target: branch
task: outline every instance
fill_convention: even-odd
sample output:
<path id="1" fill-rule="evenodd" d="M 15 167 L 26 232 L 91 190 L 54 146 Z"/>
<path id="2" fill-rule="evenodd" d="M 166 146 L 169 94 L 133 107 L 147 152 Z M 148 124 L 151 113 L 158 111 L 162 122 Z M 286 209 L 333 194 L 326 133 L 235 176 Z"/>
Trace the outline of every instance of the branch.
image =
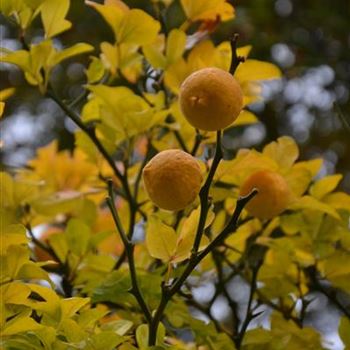
<path id="1" fill-rule="evenodd" d="M 201 189 L 199 194 L 200 198 L 200 216 L 194 243 L 192 251 L 193 256 L 197 255 L 201 239 L 203 235 L 205 227 L 205 223 L 206 221 L 209 208 L 209 204 L 208 200 L 210 187 L 212 183 L 215 173 L 222 157 L 221 138 L 221 130 L 217 131 L 216 148 L 214 158 L 208 175 L 204 185 Z"/>
<path id="2" fill-rule="evenodd" d="M 123 242 L 126 255 L 128 259 L 129 268 L 131 280 L 131 287 L 129 291 L 136 299 L 142 311 L 145 316 L 148 323 L 151 324 L 152 317 L 147 305 L 146 304 L 141 291 L 139 287 L 137 279 L 135 263 L 134 258 L 134 244 L 130 241 L 122 227 L 119 216 L 115 207 L 114 195 L 113 190 L 113 185 L 110 180 L 108 183 L 108 188 L 109 196 L 107 200 L 107 203 L 110 209 L 115 223 L 121 238 Z"/>
<path id="3" fill-rule="evenodd" d="M 94 130 L 83 122 L 77 114 L 72 110 L 52 91 L 47 91 L 46 95 L 55 101 L 62 109 L 71 120 L 89 137 L 109 164 L 113 170 L 113 171 L 119 180 L 122 181 L 123 177 L 122 175 L 116 166 L 114 160 L 110 156 L 107 151 L 97 137 Z"/>
<path id="4" fill-rule="evenodd" d="M 165 309 L 172 296 L 178 292 L 187 278 L 199 263 L 204 258 L 230 234 L 235 230 L 240 214 L 247 203 L 257 194 L 257 190 L 255 188 L 251 193 L 244 197 L 239 198 L 234 212 L 230 221 L 220 234 L 199 254 L 192 254 L 187 266 L 179 278 L 175 280 L 171 286 L 162 284 L 162 298 L 150 325 L 149 336 L 149 347 L 155 344 L 158 325 Z"/>
<path id="5" fill-rule="evenodd" d="M 96 135 L 95 129 L 90 126 L 86 125 L 77 114 L 64 103 L 52 90 L 47 91 L 46 95 L 55 101 L 72 121 L 87 135 L 108 163 L 112 169 L 115 175 L 120 181 L 122 184 L 126 199 L 128 200 L 130 204 L 134 202 L 127 182 L 125 178 L 121 173 L 117 167 L 114 161 Z"/>
<path id="6" fill-rule="evenodd" d="M 224 278 L 223 271 L 223 266 L 222 261 L 224 254 L 218 254 L 217 250 L 214 249 L 212 252 L 212 257 L 216 268 L 218 280 L 216 287 L 219 292 L 222 292 L 227 300 L 231 310 L 232 316 L 232 324 L 233 330 L 230 335 L 233 340 L 236 334 L 237 336 L 238 330 L 239 320 L 237 312 L 237 304 L 231 297 L 228 292 L 226 287 L 226 283 L 238 272 L 234 271 L 234 275 L 230 274 L 230 279 Z"/>
<path id="7" fill-rule="evenodd" d="M 322 285 L 322 284 L 318 279 L 316 275 L 318 273 L 315 267 L 312 266 L 307 269 L 306 270 L 308 274 L 311 283 L 311 287 L 325 295 L 331 303 L 335 306 L 350 320 L 350 310 L 345 306 L 341 303 L 337 297 L 337 289 L 333 287 L 329 287 L 329 288 Z"/>
<path id="8" fill-rule="evenodd" d="M 230 68 L 229 70 L 232 75 L 234 74 L 239 64 L 244 62 L 245 61 L 245 57 L 237 55 L 237 44 L 239 36 L 236 32 L 230 40 L 232 55 Z"/>
<path id="9" fill-rule="evenodd" d="M 203 139 L 203 137 L 200 133 L 198 129 L 196 129 L 196 133 L 195 140 L 193 147 L 190 153 L 191 155 L 195 156 L 198 150 Z"/>
<path id="10" fill-rule="evenodd" d="M 253 318 L 257 316 L 258 315 L 254 314 L 252 309 L 253 299 L 255 293 L 257 289 L 257 278 L 258 272 L 262 264 L 261 262 L 260 264 L 253 268 L 252 274 L 252 278 L 250 284 L 250 291 L 245 318 L 242 324 L 241 329 L 236 340 L 236 345 L 237 349 L 240 349 L 244 336 L 249 325 L 249 324 Z"/>

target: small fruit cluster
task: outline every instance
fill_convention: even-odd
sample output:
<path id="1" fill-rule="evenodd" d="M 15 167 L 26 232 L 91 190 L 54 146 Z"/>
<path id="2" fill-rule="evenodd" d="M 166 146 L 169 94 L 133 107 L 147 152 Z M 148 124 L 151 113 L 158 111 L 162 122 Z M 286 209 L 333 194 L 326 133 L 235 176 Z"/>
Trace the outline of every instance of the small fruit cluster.
<path id="1" fill-rule="evenodd" d="M 225 128 L 232 124 L 238 117 L 243 107 L 243 94 L 240 86 L 236 79 L 228 72 L 214 67 L 199 70 L 191 74 L 181 85 L 179 99 L 181 109 L 188 122 L 197 129 L 205 131 L 217 131 Z M 143 178 L 146 190 L 151 200 L 160 208 L 173 211 L 177 211 L 183 209 L 194 201 L 200 191 L 202 180 L 201 170 L 197 161 L 192 155 L 180 150 L 174 149 L 160 152 L 150 160 L 143 170 Z M 253 174 L 241 185 L 240 195 L 246 195 L 254 188 L 258 189 L 258 193 L 249 203 L 246 208 L 251 215 L 264 219 L 268 219 L 283 212 L 288 205 L 289 195 L 289 188 L 283 177 L 275 172 L 264 170 Z"/>

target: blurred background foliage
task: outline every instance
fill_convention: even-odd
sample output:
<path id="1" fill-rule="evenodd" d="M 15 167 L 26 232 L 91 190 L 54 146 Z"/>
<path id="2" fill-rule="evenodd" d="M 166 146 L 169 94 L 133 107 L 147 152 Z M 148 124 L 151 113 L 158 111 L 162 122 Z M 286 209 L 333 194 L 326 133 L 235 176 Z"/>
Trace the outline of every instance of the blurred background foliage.
<path id="1" fill-rule="evenodd" d="M 321 157 L 325 160 L 322 175 L 336 171 L 345 175 L 341 185 L 343 190 L 350 191 L 350 40 L 350 1 L 338 0 L 240 0 L 231 2 L 236 8 L 236 19 L 219 25 L 212 38 L 216 44 L 228 39 L 233 33 L 240 33 L 240 45 L 252 45 L 253 49 L 250 57 L 273 62 L 283 70 L 284 79 L 264 84 L 263 94 L 266 99 L 249 107 L 260 117 L 261 123 L 242 128 L 235 128 L 226 134 L 224 147 L 232 152 L 242 147 L 253 147 L 260 149 L 267 143 L 281 135 L 292 135 L 301 147 L 301 159 Z M 1 122 L 1 167 L 11 168 L 25 164 L 34 154 L 36 148 L 46 144 L 54 138 L 58 138 L 60 147 L 72 149 L 74 144 L 73 131 L 75 127 L 65 116 L 54 102 L 41 96 L 36 88 L 28 85 L 19 69 L 11 65 L 0 63 L 0 89 L 15 87 L 17 92 L 7 101 L 5 115 Z M 73 29 L 62 34 L 54 41 L 57 47 L 66 47 L 78 42 L 86 42 L 97 48 L 93 55 L 98 55 L 100 41 L 113 41 L 113 33 L 96 11 L 85 5 L 83 0 L 73 0 L 67 19 L 73 22 Z M 56 67 L 52 76 L 53 85 L 68 102 L 81 96 L 86 80 L 84 71 L 89 61 L 88 55 L 81 55 Z M 13 50 L 20 49 L 22 44 L 17 26 L 0 17 L 1 46 Z M 165 15 L 168 30 L 180 24 L 184 15 L 178 0 L 174 0 Z M 162 1 L 126 0 L 128 6 L 142 8 L 154 16 L 163 8 Z M 24 38 L 27 43 L 39 42 L 44 34 L 37 18 Z"/>

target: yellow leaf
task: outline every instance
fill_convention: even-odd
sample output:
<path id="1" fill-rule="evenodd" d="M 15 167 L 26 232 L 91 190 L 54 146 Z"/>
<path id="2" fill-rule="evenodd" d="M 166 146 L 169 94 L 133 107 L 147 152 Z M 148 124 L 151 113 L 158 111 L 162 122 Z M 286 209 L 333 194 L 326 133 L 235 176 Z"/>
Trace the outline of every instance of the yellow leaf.
<path id="1" fill-rule="evenodd" d="M 299 197 L 303 195 L 306 191 L 312 179 L 312 177 L 310 173 L 307 169 L 303 168 L 298 168 L 294 166 L 288 171 L 288 172 L 284 174 L 284 177 L 290 189 L 294 196 L 295 197 Z"/>
<path id="2" fill-rule="evenodd" d="M 31 204 L 34 210 L 38 213 L 46 216 L 50 216 L 65 213 L 75 212 L 81 208 L 83 204 L 84 197 L 80 192 L 74 191 L 63 191 L 61 192 L 56 192 L 56 193 L 41 197 L 32 202 Z"/>
<path id="3" fill-rule="evenodd" d="M 277 141 L 269 143 L 267 146 L 265 146 L 262 153 L 275 161 L 281 169 L 288 169 L 292 166 L 299 156 L 299 150 L 297 145 L 295 141 L 290 137 L 286 136 L 282 136 L 277 139 Z"/>
<path id="4" fill-rule="evenodd" d="M 350 213 L 350 195 L 346 193 L 342 192 L 337 192 L 328 194 L 324 197 L 323 198 L 323 202 L 329 205 L 335 209 L 342 209 L 346 210 Z"/>
<path id="5" fill-rule="evenodd" d="M 127 7 L 120 6 L 116 3 L 108 2 L 103 5 L 88 0 L 84 2 L 89 6 L 93 7 L 94 9 L 100 13 L 100 14 L 111 28 L 117 38 L 118 34 L 118 33 L 121 22 L 124 17 L 128 11 Z"/>
<path id="6" fill-rule="evenodd" d="M 116 75 L 119 64 L 119 57 L 117 47 L 109 43 L 105 42 L 102 42 L 100 46 L 102 54 L 101 55 L 102 62 L 104 63 L 105 67 L 111 71 L 112 75 Z"/>
<path id="7" fill-rule="evenodd" d="M 24 226 L 20 224 L 13 224 L 5 227 L 2 226 L 4 225 L 0 225 L 0 255 L 4 255 L 6 252 L 9 246 L 14 245 L 20 245 L 25 244 L 27 243 L 26 230 Z"/>
<path id="8" fill-rule="evenodd" d="M 237 154 L 236 158 L 232 160 L 224 160 L 220 162 L 219 166 L 214 178 L 217 181 L 222 181 L 231 184 L 240 185 L 244 180 L 246 178 L 253 173 L 260 170 L 267 170 L 278 171 L 278 166 L 274 160 L 254 150 L 241 149 Z"/>
<path id="9" fill-rule="evenodd" d="M 176 248 L 173 256 L 171 260 L 174 264 L 180 262 L 189 258 L 192 250 L 195 238 L 197 231 L 197 227 L 199 222 L 200 212 L 200 208 L 196 208 L 198 209 L 193 210 L 188 218 L 186 218 L 181 226 L 181 228 L 176 244 Z M 205 248 L 209 243 L 209 239 L 203 234 L 199 247 L 199 251 Z M 204 227 L 208 227 L 211 224 L 215 217 L 215 216 L 211 209 L 208 214 L 206 222 Z"/>
<path id="10" fill-rule="evenodd" d="M 323 163 L 323 160 L 321 159 L 313 159 L 313 160 L 297 162 L 294 166 L 296 168 L 302 168 L 308 170 L 310 173 L 312 178 L 316 176 L 320 169 Z"/>
<path id="11" fill-rule="evenodd" d="M 0 288 L 1 301 L 5 304 L 14 304 L 18 305 L 23 304 L 27 301 L 27 299 L 31 292 L 31 290 L 26 284 L 21 282 L 16 281 L 11 283 L 2 285 Z"/>
<path id="12" fill-rule="evenodd" d="M 104 108 L 101 109 L 101 119 L 106 127 L 113 132 L 113 136 L 120 142 L 126 138 L 148 130 L 152 126 L 153 120 L 153 111 L 149 105 L 143 98 L 137 95 L 131 90 L 125 87 L 112 87 L 101 85 L 87 87 L 94 93 L 94 96 L 102 102 Z"/>
<path id="13" fill-rule="evenodd" d="M 153 42 L 147 45 L 143 45 L 142 49 L 145 57 L 150 64 L 155 68 L 160 68 L 164 69 L 166 66 L 166 58 L 163 53 L 164 48 L 165 40 L 164 34 L 160 34 Z"/>
<path id="14" fill-rule="evenodd" d="M 7 88 L 0 91 L 0 100 L 1 102 L 6 100 L 14 94 L 16 89 L 12 87 L 11 88 Z"/>
<path id="15" fill-rule="evenodd" d="M 61 299 L 60 302 L 61 302 L 62 318 L 70 318 L 74 316 L 78 311 L 90 302 L 90 298 L 72 297 L 73 298 Z"/>
<path id="16" fill-rule="evenodd" d="M 65 19 L 65 15 L 66 16 L 69 9 L 70 1 L 68 0 L 50 0 L 44 2 L 41 7 L 41 16 L 43 24 L 45 31 L 45 37 L 50 38 L 67 30 L 71 27 L 71 22 Z"/>
<path id="17" fill-rule="evenodd" d="M 234 18 L 234 8 L 225 0 L 209 0 L 205 1 L 191 0 L 181 0 L 181 4 L 183 8 L 187 18 L 192 21 L 203 20 L 210 20 L 214 21 L 218 17 L 224 21 Z"/>
<path id="18" fill-rule="evenodd" d="M 16 335 L 19 333 L 21 333 L 29 331 L 35 331 L 43 328 L 45 326 L 43 326 L 36 322 L 31 317 L 27 316 L 24 317 L 20 315 L 12 319 L 7 323 L 5 325 L 3 330 L 1 330 L 0 335 L 2 337 Z"/>
<path id="19" fill-rule="evenodd" d="M 42 300 L 38 300 L 32 299 L 28 300 L 27 305 L 36 310 L 48 314 L 53 320 L 60 321 L 62 313 L 61 308 L 60 301 L 59 297 L 53 289 L 36 284 L 28 284 L 27 285 L 32 291 L 40 296 Z"/>
<path id="20" fill-rule="evenodd" d="M 66 151 L 58 151 L 58 146 L 56 141 L 53 142 L 44 147 L 38 149 L 36 158 L 32 159 L 28 164 L 32 170 L 31 172 L 27 171 L 22 171 L 22 177 L 33 178 L 37 180 L 45 180 L 45 187 L 48 192 L 59 192 L 55 200 L 54 195 L 50 195 L 46 200 L 52 204 L 61 202 L 79 197 L 78 191 L 90 188 L 89 182 L 96 180 L 97 171 L 96 167 L 87 161 L 84 153 L 80 150 L 75 150 L 73 155 Z"/>
<path id="21" fill-rule="evenodd" d="M 89 84 L 98 82 L 103 76 L 105 71 L 101 60 L 95 57 L 91 57 L 91 62 L 89 65 L 88 69 L 86 70 L 85 71 L 88 81 Z"/>
<path id="22" fill-rule="evenodd" d="M 48 239 L 50 246 L 53 250 L 61 262 L 65 263 L 68 251 L 68 245 L 66 239 L 65 234 L 57 233 L 58 234 L 54 234 L 50 235 Z"/>
<path id="23" fill-rule="evenodd" d="M 4 102 L 0 101 L 0 118 L 1 118 L 4 112 L 5 104 Z"/>
<path id="24" fill-rule="evenodd" d="M 151 215 L 148 220 L 146 232 L 146 245 L 149 253 L 152 257 L 163 260 L 164 262 L 168 262 L 172 257 L 176 247 L 176 243 L 177 239 L 176 234 L 173 228 L 162 223 L 160 219 L 157 216 Z"/>
<path id="25" fill-rule="evenodd" d="M 341 180 L 343 176 L 339 174 L 335 174 L 335 175 L 326 176 L 323 178 L 315 182 L 310 188 L 309 193 L 314 197 L 318 199 L 321 199 L 326 195 L 333 191 L 337 186 Z"/>
<path id="26" fill-rule="evenodd" d="M 256 115 L 249 111 L 244 109 L 239 115 L 235 122 L 230 126 L 234 127 L 237 126 L 254 124 L 260 121 L 258 119 L 256 116 Z"/>
<path id="27" fill-rule="evenodd" d="M 239 226 L 237 230 L 233 233 L 226 239 L 225 243 L 234 249 L 228 250 L 228 256 L 229 260 L 233 263 L 241 257 L 244 251 L 246 246 L 246 242 L 249 237 L 255 233 L 260 231 L 262 229 L 262 225 L 258 219 L 253 219 Z"/>
<path id="28" fill-rule="evenodd" d="M 29 262 L 29 252 L 28 248 L 20 245 L 12 245 L 8 247 L 4 262 L 2 266 L 2 278 L 7 276 L 11 278 L 11 279 L 15 279 L 20 269 L 25 263 Z"/>
<path id="29" fill-rule="evenodd" d="M 117 35 L 116 39 L 118 43 L 129 43 L 141 45 L 145 45 L 150 43 L 154 41 L 160 29 L 160 25 L 159 22 L 145 12 L 141 10 L 137 9 L 132 9 L 124 16 L 120 24 Z"/>
<path id="30" fill-rule="evenodd" d="M 21 70 L 25 71 L 29 71 L 30 70 L 29 65 L 30 65 L 29 60 L 29 52 L 25 50 L 20 50 L 13 52 L 9 52 L 8 54 L 1 56 L 1 62 L 13 64 L 18 66 Z"/>
<path id="31" fill-rule="evenodd" d="M 319 201 L 315 198 L 310 196 L 304 196 L 299 199 L 291 204 L 288 208 L 289 209 L 294 210 L 298 210 L 309 209 L 323 212 L 324 213 L 328 214 L 336 219 L 340 219 L 340 217 L 336 210 L 327 204 L 323 203 Z"/>
<path id="32" fill-rule="evenodd" d="M 84 43 L 78 43 L 66 49 L 60 51 L 55 54 L 52 60 L 52 65 L 56 65 L 64 60 L 65 60 L 74 56 L 89 52 L 94 50 L 94 47 L 88 44 Z"/>
<path id="33" fill-rule="evenodd" d="M 234 76 L 241 82 L 252 81 L 259 81 L 273 79 L 277 79 L 282 76 L 281 72 L 278 67 L 273 64 L 266 62 L 250 59 L 248 59 L 243 63 L 238 66 Z"/>
<path id="34" fill-rule="evenodd" d="M 166 51 L 166 57 L 167 65 L 173 64 L 174 63 L 181 58 L 183 53 L 185 49 L 186 41 L 186 34 L 182 31 L 178 29 L 174 28 L 176 29 L 171 30 L 167 38 Z"/>

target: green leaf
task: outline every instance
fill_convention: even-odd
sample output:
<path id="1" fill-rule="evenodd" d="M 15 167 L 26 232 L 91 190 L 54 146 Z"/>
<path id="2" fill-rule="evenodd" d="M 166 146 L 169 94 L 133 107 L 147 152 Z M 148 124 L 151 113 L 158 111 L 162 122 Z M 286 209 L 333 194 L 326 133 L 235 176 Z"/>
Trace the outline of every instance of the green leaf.
<path id="1" fill-rule="evenodd" d="M 41 7 L 41 16 L 43 24 L 45 31 L 46 38 L 50 38 L 67 30 L 71 27 L 71 22 L 65 19 L 69 9 L 70 4 L 70 0 L 46 0 Z"/>
<path id="2" fill-rule="evenodd" d="M 136 330 L 136 337 L 137 343 L 141 350 L 142 349 L 148 349 L 149 329 L 149 328 L 148 324 L 141 324 Z M 166 332 L 164 325 L 161 323 L 159 323 L 156 339 L 156 345 L 159 346 L 164 344 L 164 340 Z"/>
<path id="3" fill-rule="evenodd" d="M 112 350 L 114 349 L 120 344 L 124 341 L 124 338 L 115 333 L 111 331 L 105 331 L 107 332 L 102 332 L 98 334 L 93 334 L 90 339 L 91 343 L 86 347 L 86 350 Z"/>
<path id="4" fill-rule="evenodd" d="M 71 251 L 79 256 L 81 256 L 86 253 L 91 235 L 91 230 L 84 222 L 77 219 L 71 219 L 68 223 L 65 233 L 68 247 Z"/>
<path id="5" fill-rule="evenodd" d="M 326 176 L 315 182 L 310 188 L 309 193 L 314 197 L 319 200 L 323 198 L 326 195 L 333 191 L 337 186 L 341 180 L 343 176 L 339 174 L 335 174 L 335 175 Z"/>
<path id="6" fill-rule="evenodd" d="M 118 320 L 110 322 L 109 322 L 101 326 L 101 329 L 106 330 L 108 330 L 116 332 L 117 334 L 122 336 L 129 332 L 133 326 L 133 322 L 132 322 L 128 320 Z"/>
<path id="7" fill-rule="evenodd" d="M 176 247 L 177 237 L 175 232 L 173 228 L 164 224 L 157 216 L 154 215 L 149 218 L 147 225 L 146 234 L 146 246 L 150 255 L 155 258 L 160 259 L 165 262 L 169 262 L 174 253 Z"/>

